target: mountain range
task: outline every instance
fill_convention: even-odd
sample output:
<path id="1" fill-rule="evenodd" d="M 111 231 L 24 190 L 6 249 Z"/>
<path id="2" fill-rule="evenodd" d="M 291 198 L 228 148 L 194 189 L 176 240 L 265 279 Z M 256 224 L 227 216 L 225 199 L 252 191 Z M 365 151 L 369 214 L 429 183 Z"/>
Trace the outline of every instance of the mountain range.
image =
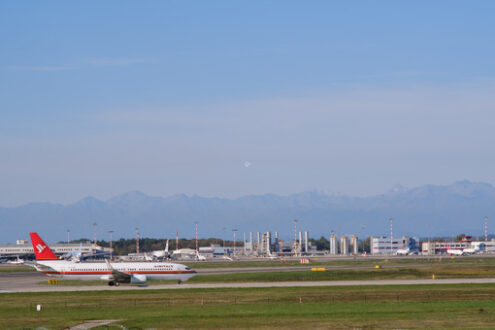
<path id="1" fill-rule="evenodd" d="M 133 237 L 137 226 L 142 237 L 159 237 L 175 238 L 176 230 L 182 238 L 191 238 L 195 236 L 194 222 L 198 220 L 199 236 L 232 239 L 232 229 L 238 229 L 237 239 L 242 241 L 244 232 L 278 231 L 282 238 L 291 238 L 294 234 L 294 219 L 298 219 L 298 230 L 309 231 L 311 237 L 329 236 L 332 230 L 338 235 L 347 234 L 356 234 L 360 237 L 372 235 L 390 235 L 389 219 L 394 218 L 394 235 L 427 236 L 451 236 L 463 233 L 479 236 L 484 235 L 484 217 L 488 216 L 488 228 L 495 228 L 490 223 L 495 217 L 495 188 L 491 184 L 464 180 L 445 186 L 429 185 L 413 188 L 406 188 L 399 185 L 384 194 L 366 197 L 355 197 L 338 194 L 329 194 L 318 191 L 303 192 L 284 196 L 272 194 L 246 196 L 234 199 L 179 195 L 164 197 L 149 196 L 139 191 L 128 192 L 104 201 L 89 197 L 68 205 L 48 203 L 33 203 L 11 208 L 0 208 L 0 242 L 5 243 L 27 238 L 30 231 L 37 231 L 49 241 L 64 241 L 69 229 L 73 238 L 93 238 L 93 222 L 97 223 L 97 238 L 108 240 L 108 230 L 114 230 L 114 237 Z"/>

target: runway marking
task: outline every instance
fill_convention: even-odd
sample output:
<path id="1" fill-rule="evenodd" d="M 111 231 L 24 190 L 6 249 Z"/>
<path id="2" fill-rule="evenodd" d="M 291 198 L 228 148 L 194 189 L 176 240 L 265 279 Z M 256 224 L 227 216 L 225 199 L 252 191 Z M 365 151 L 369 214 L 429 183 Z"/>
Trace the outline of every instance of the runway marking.
<path id="1" fill-rule="evenodd" d="M 100 327 L 122 320 L 117 320 L 92 320 L 69 328 L 69 330 L 81 330 L 90 329 L 98 327 Z"/>

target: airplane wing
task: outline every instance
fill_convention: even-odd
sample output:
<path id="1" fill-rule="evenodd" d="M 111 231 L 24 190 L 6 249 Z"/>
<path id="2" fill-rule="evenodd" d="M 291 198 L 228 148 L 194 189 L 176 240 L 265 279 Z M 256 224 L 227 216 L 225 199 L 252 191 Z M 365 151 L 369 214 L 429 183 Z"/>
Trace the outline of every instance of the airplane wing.
<path id="1" fill-rule="evenodd" d="M 106 258 L 105 261 L 109 270 L 111 271 L 113 277 L 116 282 L 126 283 L 130 282 L 131 278 L 131 275 L 124 272 L 119 271 L 113 268 L 110 263 Z"/>
<path id="2" fill-rule="evenodd" d="M 27 266 L 35 268 L 37 271 L 42 272 L 53 272 L 57 273 L 58 271 L 55 269 L 51 267 L 35 262 L 28 261 L 24 261 L 23 264 Z"/>

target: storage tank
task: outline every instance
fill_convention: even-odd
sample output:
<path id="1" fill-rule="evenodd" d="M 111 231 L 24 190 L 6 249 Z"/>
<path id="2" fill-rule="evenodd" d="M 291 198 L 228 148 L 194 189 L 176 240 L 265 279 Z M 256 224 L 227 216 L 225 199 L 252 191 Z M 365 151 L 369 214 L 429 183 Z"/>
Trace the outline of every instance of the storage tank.
<path id="1" fill-rule="evenodd" d="M 337 253 L 337 236 L 335 235 L 331 235 L 330 238 L 330 254 L 332 255 L 336 255 Z"/>
<path id="2" fill-rule="evenodd" d="M 357 235 L 351 235 L 351 246 L 352 254 L 357 255 L 358 253 L 358 239 Z"/>
<path id="3" fill-rule="evenodd" d="M 340 254 L 343 255 L 347 255 L 349 250 L 348 239 L 346 235 L 342 235 L 340 241 Z"/>

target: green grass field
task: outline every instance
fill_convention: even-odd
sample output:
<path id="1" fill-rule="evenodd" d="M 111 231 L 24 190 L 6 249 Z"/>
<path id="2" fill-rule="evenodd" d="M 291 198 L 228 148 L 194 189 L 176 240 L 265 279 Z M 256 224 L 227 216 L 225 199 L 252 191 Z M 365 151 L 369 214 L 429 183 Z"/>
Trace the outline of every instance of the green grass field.
<path id="1" fill-rule="evenodd" d="M 62 328 L 96 319 L 119 319 L 116 323 L 125 327 L 150 328 L 338 328 L 372 327 L 385 328 L 492 328 L 495 323 L 495 285 L 423 285 L 417 286 L 335 287 L 301 288 L 225 289 L 201 289 L 134 291 L 109 291 L 87 292 L 2 294 L 0 300 L 0 328 Z M 35 304 L 43 304 L 42 312 L 35 312 Z"/>
<path id="2" fill-rule="evenodd" d="M 170 290 L 118 291 L 113 287 L 111 291 L 40 293 L 0 293 L 0 329 L 14 329 L 43 327 L 51 329 L 63 328 L 96 319 L 119 319 L 116 323 L 128 328 L 329 328 L 492 328 L 495 323 L 495 285 L 489 284 L 465 285 L 366 286 L 359 287 L 264 288 L 252 289 L 192 289 Z M 495 277 L 495 258 L 444 258 L 431 260 L 413 260 L 409 259 L 350 261 L 312 262 L 311 266 L 327 266 L 329 270 L 322 272 L 313 272 L 309 270 L 265 272 L 250 272 L 212 275 L 202 274 L 192 278 L 190 283 L 297 281 L 348 280 L 410 279 L 430 278 L 435 273 L 436 278 Z M 58 285 L 102 285 L 102 281 L 60 281 Z M 371 266 L 367 268 L 349 269 L 330 269 L 334 265 L 343 265 L 349 263 Z M 249 263 L 225 263 L 225 267 L 254 266 Z M 275 261 L 253 263 L 264 267 L 282 263 Z M 149 285 L 177 282 L 151 281 Z M 34 311 L 38 303 L 44 307 L 41 312 Z M 218 266 L 218 264 L 200 264 L 206 267 Z M 372 268 L 376 264 L 383 265 L 381 269 Z M 22 271 L 31 268 L 15 267 Z"/>
<path id="3" fill-rule="evenodd" d="M 6 266 L 2 265 L 0 268 L 0 273 L 5 273 L 24 272 L 36 272 L 36 270 L 32 267 L 27 266 L 23 265 L 10 265 Z"/>
<path id="4" fill-rule="evenodd" d="M 320 258 L 310 258 L 311 264 L 300 264 L 299 259 L 290 259 L 272 260 L 262 259 L 237 261 L 233 262 L 217 261 L 198 262 L 176 261 L 172 261 L 187 265 L 193 268 L 227 268 L 262 267 L 275 267 L 298 266 L 304 267 L 311 266 L 335 266 L 358 265 L 393 264 L 399 264 L 404 265 L 411 264 L 420 265 L 422 264 L 427 265 L 435 263 L 448 264 L 476 264 L 495 265 L 495 258 L 489 257 L 449 257 L 451 256 L 424 258 L 425 257 L 408 256 L 410 257 L 398 257 L 374 259 L 370 258 L 356 257 L 353 259 L 339 259 L 323 260 Z"/>

